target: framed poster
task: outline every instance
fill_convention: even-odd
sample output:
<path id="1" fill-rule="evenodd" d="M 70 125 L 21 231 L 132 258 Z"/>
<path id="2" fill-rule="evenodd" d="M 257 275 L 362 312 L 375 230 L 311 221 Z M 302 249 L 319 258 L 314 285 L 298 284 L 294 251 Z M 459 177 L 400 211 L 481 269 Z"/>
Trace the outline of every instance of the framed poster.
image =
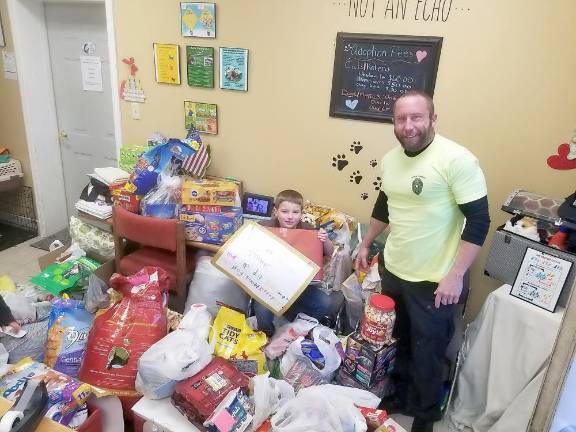
<path id="1" fill-rule="evenodd" d="M 217 105 L 214 104 L 186 101 L 184 102 L 185 118 L 185 129 L 188 130 L 193 126 L 198 132 L 210 134 L 218 134 L 217 113 Z"/>
<path id="2" fill-rule="evenodd" d="M 412 90 L 419 90 L 433 96 L 442 42 L 442 37 L 436 37 L 344 33 L 337 33 L 329 116 L 383 122 L 392 122 L 392 108 L 395 101 L 400 95 Z"/>
<path id="3" fill-rule="evenodd" d="M 153 43 L 154 51 L 155 77 L 157 83 L 177 84 L 181 84 L 180 71 L 180 55 L 179 46 L 175 44 L 167 44 Z"/>
<path id="4" fill-rule="evenodd" d="M 248 49 L 238 48 L 226 48 L 222 47 L 219 52 L 220 64 L 220 88 L 225 89 L 241 91 L 247 91 L 248 87 Z"/>
<path id="5" fill-rule="evenodd" d="M 513 296 L 519 298 L 551 312 L 555 310 L 559 297 L 564 286 L 573 262 L 528 247 L 510 293 Z"/>
<path id="6" fill-rule="evenodd" d="M 312 280 L 315 274 L 319 271 L 320 267 L 300 252 L 263 227 L 253 222 L 247 222 L 222 246 L 212 260 L 213 264 L 236 282 L 254 299 L 277 315 L 282 315 L 300 295 Z"/>
<path id="7" fill-rule="evenodd" d="M 187 72 L 188 86 L 214 88 L 214 50 L 212 47 L 186 46 Z"/>
<path id="8" fill-rule="evenodd" d="M 181 30 L 182 36 L 190 37 L 216 38 L 216 17 L 215 4 L 211 3 L 191 2 L 180 2 L 181 16 Z"/>

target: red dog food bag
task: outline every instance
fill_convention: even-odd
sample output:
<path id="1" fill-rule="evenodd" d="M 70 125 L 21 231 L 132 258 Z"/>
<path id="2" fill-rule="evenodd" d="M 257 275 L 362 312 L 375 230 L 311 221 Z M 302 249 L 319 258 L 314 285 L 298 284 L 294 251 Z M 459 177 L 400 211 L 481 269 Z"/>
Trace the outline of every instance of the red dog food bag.
<path id="1" fill-rule="evenodd" d="M 79 374 L 81 380 L 121 396 L 130 396 L 137 395 L 135 388 L 138 360 L 147 349 L 167 334 L 166 294 L 168 290 L 168 274 L 162 269 L 154 267 L 146 267 L 130 277 L 114 273 L 110 280 L 111 287 L 123 294 L 123 299 L 96 317 L 88 337 L 86 352 Z"/>

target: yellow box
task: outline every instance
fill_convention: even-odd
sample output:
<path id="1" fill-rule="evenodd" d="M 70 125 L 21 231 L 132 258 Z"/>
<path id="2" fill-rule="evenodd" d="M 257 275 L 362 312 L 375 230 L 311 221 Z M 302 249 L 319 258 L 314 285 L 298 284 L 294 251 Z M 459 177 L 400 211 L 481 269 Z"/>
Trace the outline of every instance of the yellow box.
<path id="1" fill-rule="evenodd" d="M 186 179 L 183 185 L 182 192 L 182 204 L 191 205 L 209 205 L 232 206 L 239 205 L 239 189 L 237 184 L 231 181 L 209 179 Z"/>

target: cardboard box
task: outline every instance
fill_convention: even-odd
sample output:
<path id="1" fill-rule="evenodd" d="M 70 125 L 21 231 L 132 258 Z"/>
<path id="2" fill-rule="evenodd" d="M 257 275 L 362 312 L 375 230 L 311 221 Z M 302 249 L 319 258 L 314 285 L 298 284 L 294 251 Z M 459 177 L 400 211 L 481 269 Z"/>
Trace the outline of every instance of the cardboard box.
<path id="1" fill-rule="evenodd" d="M 94 274 L 107 283 L 112 275 L 115 271 L 115 264 L 114 260 L 107 260 L 97 254 L 88 252 L 87 256 L 102 263 L 102 265 L 94 271 Z M 55 262 L 70 245 L 65 245 L 38 258 L 38 262 L 40 270 L 44 270 L 46 267 Z"/>
<path id="2" fill-rule="evenodd" d="M 231 181 L 216 179 L 195 179 L 189 178 L 185 180 L 182 189 L 182 204 L 199 205 L 218 205 L 231 207 L 238 205 L 239 197 L 239 187 L 235 182 Z"/>
<path id="3" fill-rule="evenodd" d="M 342 369 L 362 385 L 369 388 L 373 386 L 387 375 L 391 373 L 394 363 L 396 352 L 396 348 L 395 344 L 382 346 L 382 348 L 378 348 L 364 340 L 358 331 L 348 337 L 347 345 Z"/>
<path id="4" fill-rule="evenodd" d="M 199 206 L 194 206 L 182 205 L 179 214 L 179 219 L 185 223 L 185 231 L 186 239 L 189 240 L 218 245 L 225 243 L 228 238 L 232 236 L 242 225 L 242 209 L 238 207 L 222 207 L 220 213 L 215 213 L 213 209 L 208 208 L 209 211 L 198 211 Z"/>
<path id="5" fill-rule="evenodd" d="M 376 382 L 373 386 L 369 387 L 365 386 L 357 381 L 357 380 L 346 372 L 342 366 L 338 372 L 336 376 L 336 381 L 338 385 L 355 388 L 368 391 L 380 398 L 386 397 L 392 394 L 394 389 L 392 381 L 390 376 L 386 376 L 380 381 Z"/>

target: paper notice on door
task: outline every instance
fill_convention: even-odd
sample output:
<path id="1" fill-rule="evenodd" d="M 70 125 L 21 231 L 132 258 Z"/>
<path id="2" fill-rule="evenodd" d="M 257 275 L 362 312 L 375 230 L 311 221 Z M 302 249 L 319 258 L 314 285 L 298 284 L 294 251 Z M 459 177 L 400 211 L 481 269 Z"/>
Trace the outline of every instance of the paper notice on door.
<path id="1" fill-rule="evenodd" d="M 103 92 L 102 71 L 101 58 L 96 56 L 80 56 L 80 60 L 82 79 L 82 88 L 86 91 L 94 91 Z"/>
<path id="2" fill-rule="evenodd" d="M 17 78 L 16 60 L 13 52 L 3 51 L 2 52 L 3 66 L 5 79 L 9 79 L 16 80 Z"/>

